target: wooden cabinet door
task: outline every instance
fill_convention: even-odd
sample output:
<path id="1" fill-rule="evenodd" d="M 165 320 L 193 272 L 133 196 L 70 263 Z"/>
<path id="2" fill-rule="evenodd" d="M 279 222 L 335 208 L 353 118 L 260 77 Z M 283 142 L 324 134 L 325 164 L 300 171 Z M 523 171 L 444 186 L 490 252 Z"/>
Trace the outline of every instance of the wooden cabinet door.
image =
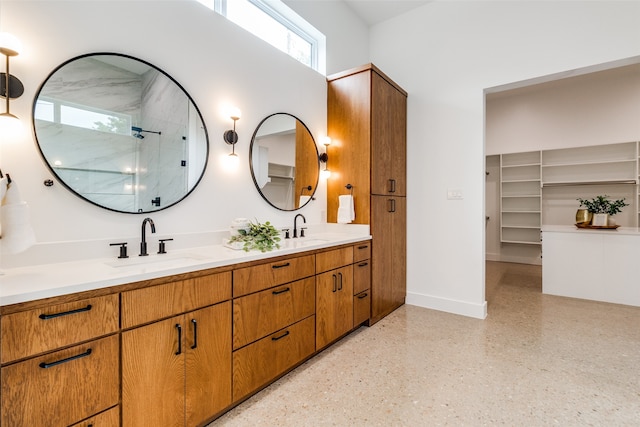
<path id="1" fill-rule="evenodd" d="M 157 426 L 172 427 L 185 425 L 185 406 L 184 402 L 185 384 L 184 354 L 186 350 L 182 340 L 184 333 L 183 316 L 178 316 L 128 331 L 122 332 L 122 427 Z"/>
<path id="2" fill-rule="evenodd" d="M 371 128 L 371 190 L 372 194 L 406 196 L 406 95 L 388 82 L 376 72 L 372 72 L 372 82 L 371 111 L 372 117 Z"/>
<path id="3" fill-rule="evenodd" d="M 372 210 L 371 233 L 375 236 L 373 244 L 371 274 L 372 307 L 371 318 L 373 324 L 404 303 L 406 291 L 406 199 L 402 197 L 371 196 Z"/>
<path id="4" fill-rule="evenodd" d="M 349 331 L 353 328 L 353 265 L 335 269 L 316 276 L 316 351 L 324 347 Z"/>
<path id="5" fill-rule="evenodd" d="M 188 313 L 184 316 L 185 342 L 186 388 L 186 426 L 193 426 L 200 425 L 231 404 L 232 393 L 231 386 L 231 302 L 227 301 L 223 303 Z"/>

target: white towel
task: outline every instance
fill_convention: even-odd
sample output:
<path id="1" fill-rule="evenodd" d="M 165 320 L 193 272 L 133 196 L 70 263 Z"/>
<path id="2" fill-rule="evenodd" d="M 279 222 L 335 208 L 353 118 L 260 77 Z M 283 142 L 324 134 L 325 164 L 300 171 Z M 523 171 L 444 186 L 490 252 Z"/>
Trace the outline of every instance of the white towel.
<path id="1" fill-rule="evenodd" d="M 311 196 L 305 195 L 301 195 L 299 201 L 299 207 L 301 207 L 305 205 L 311 198 Z"/>
<path id="2" fill-rule="evenodd" d="M 355 215 L 354 200 L 352 195 L 339 195 L 339 203 L 337 217 L 337 223 L 349 223 L 355 220 Z"/>
<path id="3" fill-rule="evenodd" d="M 0 208 L 1 242 L 2 251 L 14 254 L 22 252 L 32 246 L 36 241 L 35 236 L 30 221 L 29 208 L 26 202 L 21 200 L 19 191 L 14 180 L 12 183 L 8 185 L 4 199 Z"/>

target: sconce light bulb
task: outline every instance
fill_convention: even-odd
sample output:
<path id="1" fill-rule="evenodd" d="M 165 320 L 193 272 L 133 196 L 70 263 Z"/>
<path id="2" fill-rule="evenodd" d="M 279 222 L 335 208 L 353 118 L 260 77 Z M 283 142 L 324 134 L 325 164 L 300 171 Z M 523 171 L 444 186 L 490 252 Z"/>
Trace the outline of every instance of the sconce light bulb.
<path id="1" fill-rule="evenodd" d="M 22 130 L 22 124 L 18 117 L 8 112 L 3 112 L 5 113 L 0 113 L 0 129 L 2 130 L 1 134 L 8 137 L 17 135 Z"/>
<path id="2" fill-rule="evenodd" d="M 330 145 L 331 143 L 331 138 L 327 136 L 323 137 L 321 139 L 322 144 L 326 147 Z"/>
<path id="3" fill-rule="evenodd" d="M 235 121 L 239 120 L 241 117 L 241 113 L 240 109 L 236 107 L 232 107 L 231 109 L 230 107 L 229 114 L 230 118 Z"/>
<path id="4" fill-rule="evenodd" d="M 329 179 L 331 175 L 331 171 L 327 169 L 323 169 L 325 170 L 321 170 L 320 175 L 322 179 Z"/>
<path id="5" fill-rule="evenodd" d="M 22 50 L 22 45 L 18 38 L 9 33 L 5 32 L 0 32 L 0 53 L 7 56 L 17 56 Z"/>

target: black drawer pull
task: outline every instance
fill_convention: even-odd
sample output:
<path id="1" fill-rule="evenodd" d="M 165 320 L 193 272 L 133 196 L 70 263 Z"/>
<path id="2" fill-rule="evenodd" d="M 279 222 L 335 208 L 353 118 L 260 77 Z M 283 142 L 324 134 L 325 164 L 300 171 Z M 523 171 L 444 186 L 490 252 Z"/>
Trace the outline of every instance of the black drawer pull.
<path id="1" fill-rule="evenodd" d="M 58 317 L 89 311 L 92 309 L 92 305 L 90 304 L 86 306 L 86 307 L 69 311 L 59 313 L 49 314 L 40 314 L 39 317 L 41 319 L 46 320 Z"/>
<path id="2" fill-rule="evenodd" d="M 343 288 L 343 277 L 342 273 L 338 273 L 339 279 L 339 285 L 338 290 L 342 290 Z"/>
<path id="3" fill-rule="evenodd" d="M 363 250 L 361 249 L 366 249 L 370 246 L 366 245 L 362 245 L 364 246 L 359 246 L 358 249 Z"/>
<path id="4" fill-rule="evenodd" d="M 191 347 L 191 349 L 196 349 L 197 347 L 197 323 L 196 319 L 192 319 L 191 321 L 193 325 L 193 344 Z"/>
<path id="5" fill-rule="evenodd" d="M 291 290 L 290 289 L 288 286 L 287 288 L 280 290 L 276 290 L 272 291 L 273 296 L 274 295 L 277 295 L 285 293 Z"/>
<path id="6" fill-rule="evenodd" d="M 368 266 L 368 262 L 363 262 L 359 264 L 358 263 L 358 267 L 364 267 Z"/>
<path id="7" fill-rule="evenodd" d="M 92 353 L 92 349 L 89 349 L 85 352 L 77 355 L 64 359 L 59 360 L 54 362 L 48 363 L 43 362 L 38 365 L 42 368 L 45 369 L 59 365 L 68 362 L 88 356 Z"/>
<path id="8" fill-rule="evenodd" d="M 394 179 L 390 179 L 388 180 L 390 185 L 389 192 L 394 193 L 396 190 L 396 180 Z"/>
<path id="9" fill-rule="evenodd" d="M 175 353 L 175 355 L 180 355 L 182 351 L 182 329 L 180 324 L 176 324 L 175 327 L 177 329 L 178 337 L 178 349 Z"/>
<path id="10" fill-rule="evenodd" d="M 290 264 L 288 261 L 287 263 L 276 265 L 272 265 L 273 270 L 274 269 L 277 269 L 286 267 L 290 266 Z"/>
<path id="11" fill-rule="evenodd" d="M 291 333 L 287 330 L 282 335 L 275 337 L 277 336 L 272 337 L 272 341 L 276 341 L 281 339 L 289 335 Z"/>
<path id="12" fill-rule="evenodd" d="M 332 291 L 334 294 L 337 290 L 337 278 L 336 274 L 334 274 L 332 275 L 333 279 L 333 289 Z"/>
<path id="13" fill-rule="evenodd" d="M 365 298 L 369 295 L 366 293 L 364 293 L 359 295 L 356 297 L 359 299 L 361 299 Z"/>

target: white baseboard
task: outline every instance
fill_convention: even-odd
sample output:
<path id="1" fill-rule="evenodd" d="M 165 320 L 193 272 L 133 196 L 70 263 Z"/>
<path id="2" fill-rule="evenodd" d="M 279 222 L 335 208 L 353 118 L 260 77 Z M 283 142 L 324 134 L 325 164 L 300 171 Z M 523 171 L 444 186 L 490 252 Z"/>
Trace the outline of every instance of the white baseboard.
<path id="1" fill-rule="evenodd" d="M 537 265 L 542 265 L 542 261 L 540 257 L 515 256 L 513 255 L 502 255 L 494 253 L 485 253 L 485 260 L 490 261 L 506 262 L 526 264 Z"/>
<path id="2" fill-rule="evenodd" d="M 487 303 L 477 304 L 426 295 L 408 292 L 406 299 L 407 304 L 465 316 L 481 319 L 485 319 L 487 315 Z"/>

